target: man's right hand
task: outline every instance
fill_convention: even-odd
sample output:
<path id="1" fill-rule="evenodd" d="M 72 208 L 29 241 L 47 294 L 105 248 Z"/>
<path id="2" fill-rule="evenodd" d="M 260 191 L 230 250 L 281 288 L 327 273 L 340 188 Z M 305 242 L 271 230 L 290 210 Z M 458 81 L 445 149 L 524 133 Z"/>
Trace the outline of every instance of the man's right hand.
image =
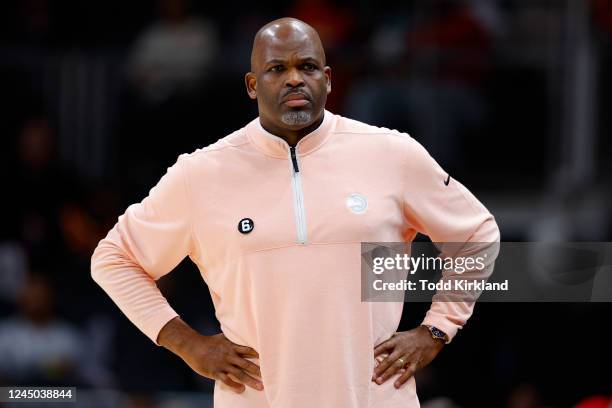
<path id="1" fill-rule="evenodd" d="M 245 358 L 259 358 L 258 353 L 252 348 L 236 344 L 227 339 L 223 333 L 211 336 L 204 336 L 196 332 L 178 317 L 166 324 L 159 334 L 158 343 L 172 351 L 184 360 L 192 370 L 201 375 L 212 379 L 221 381 L 238 393 L 242 393 L 247 385 L 256 390 L 263 390 L 260 367 Z"/>

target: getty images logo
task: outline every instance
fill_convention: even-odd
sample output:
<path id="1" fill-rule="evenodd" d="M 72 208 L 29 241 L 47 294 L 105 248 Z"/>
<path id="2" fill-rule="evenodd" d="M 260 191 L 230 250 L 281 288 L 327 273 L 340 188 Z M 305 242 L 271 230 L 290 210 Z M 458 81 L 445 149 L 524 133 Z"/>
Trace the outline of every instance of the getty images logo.
<path id="1" fill-rule="evenodd" d="M 362 195 L 357 193 L 353 193 L 347 198 L 346 205 L 348 209 L 352 212 L 356 214 L 361 214 L 365 212 L 368 206 L 367 199 Z"/>

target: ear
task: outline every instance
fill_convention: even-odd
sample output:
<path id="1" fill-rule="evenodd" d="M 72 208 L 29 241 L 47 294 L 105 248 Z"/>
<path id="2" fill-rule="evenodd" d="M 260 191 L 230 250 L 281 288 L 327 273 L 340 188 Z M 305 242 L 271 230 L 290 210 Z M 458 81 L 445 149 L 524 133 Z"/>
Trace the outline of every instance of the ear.
<path id="1" fill-rule="evenodd" d="M 251 99 L 255 100 L 257 97 L 256 84 L 257 86 L 257 79 L 255 73 L 251 72 L 249 72 L 245 74 L 245 84 L 247 92 L 247 93 Z"/>
<path id="2" fill-rule="evenodd" d="M 332 72 L 331 67 L 327 66 L 325 66 L 323 72 L 327 79 L 327 93 L 328 95 L 331 91 L 331 74 Z"/>

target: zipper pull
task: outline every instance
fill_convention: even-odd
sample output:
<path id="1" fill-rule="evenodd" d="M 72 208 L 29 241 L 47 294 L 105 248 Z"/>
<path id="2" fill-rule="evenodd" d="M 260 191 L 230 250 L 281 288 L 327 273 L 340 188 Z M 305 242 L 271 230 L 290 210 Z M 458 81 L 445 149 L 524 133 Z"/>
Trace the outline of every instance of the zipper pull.
<path id="1" fill-rule="evenodd" d="M 295 147 L 294 146 L 290 146 L 290 153 L 294 171 L 296 173 L 300 172 L 299 171 L 296 155 Z"/>

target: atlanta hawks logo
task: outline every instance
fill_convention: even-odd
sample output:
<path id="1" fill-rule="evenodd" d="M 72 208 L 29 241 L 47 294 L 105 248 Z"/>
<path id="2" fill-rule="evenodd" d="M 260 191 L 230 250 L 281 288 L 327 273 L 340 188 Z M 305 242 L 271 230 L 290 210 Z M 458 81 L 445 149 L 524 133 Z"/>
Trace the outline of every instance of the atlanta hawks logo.
<path id="1" fill-rule="evenodd" d="M 368 205 L 366 197 L 362 195 L 357 193 L 353 193 L 347 198 L 346 205 L 348 209 L 352 212 L 356 214 L 360 214 L 364 213 L 367 209 Z"/>

